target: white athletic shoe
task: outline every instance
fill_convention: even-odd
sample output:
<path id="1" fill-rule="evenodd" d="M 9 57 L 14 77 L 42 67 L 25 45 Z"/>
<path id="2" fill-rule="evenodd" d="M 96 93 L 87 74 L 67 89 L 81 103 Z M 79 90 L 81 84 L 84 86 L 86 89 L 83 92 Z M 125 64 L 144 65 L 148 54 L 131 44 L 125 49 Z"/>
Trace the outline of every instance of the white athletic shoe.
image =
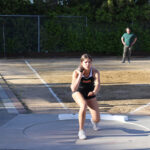
<path id="1" fill-rule="evenodd" d="M 81 129 L 78 133 L 79 139 L 83 140 L 87 138 L 84 131 L 82 130 Z"/>
<path id="2" fill-rule="evenodd" d="M 98 127 L 98 123 L 93 122 L 93 121 L 91 117 L 91 122 L 93 126 L 93 130 L 97 131 L 101 129 Z"/>

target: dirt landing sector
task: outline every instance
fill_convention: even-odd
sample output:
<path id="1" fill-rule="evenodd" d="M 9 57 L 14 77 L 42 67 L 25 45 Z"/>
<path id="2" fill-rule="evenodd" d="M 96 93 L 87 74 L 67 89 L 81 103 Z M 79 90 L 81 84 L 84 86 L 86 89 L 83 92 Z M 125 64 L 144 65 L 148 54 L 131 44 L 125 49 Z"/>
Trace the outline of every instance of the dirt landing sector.
<path id="1" fill-rule="evenodd" d="M 70 59 L 58 58 L 56 59 L 29 59 L 28 61 L 33 68 L 35 69 L 40 76 L 50 87 L 53 91 L 65 105 L 69 109 L 65 110 L 48 89 L 35 74 L 32 70 L 28 67 L 23 59 L 5 60 L 0 60 L 1 73 L 9 86 L 19 99 L 25 103 L 29 110 L 36 113 L 40 112 L 47 113 L 53 113 L 55 112 L 60 113 L 68 111 L 76 112 L 78 110 L 78 106 L 73 102 L 71 95 L 70 85 L 71 81 L 71 77 L 73 70 L 77 67 L 79 63 L 79 59 Z M 124 114 L 129 113 L 144 105 L 150 103 L 150 68 L 149 70 L 150 62 L 148 59 L 136 59 L 130 64 L 121 64 L 120 60 L 116 58 L 97 58 L 92 64 L 100 71 L 101 77 L 101 89 L 97 97 L 99 105 L 101 112 L 116 113 L 122 113 Z M 149 105 L 139 110 L 137 113 L 141 112 L 143 114 L 150 114 L 150 110 Z"/>

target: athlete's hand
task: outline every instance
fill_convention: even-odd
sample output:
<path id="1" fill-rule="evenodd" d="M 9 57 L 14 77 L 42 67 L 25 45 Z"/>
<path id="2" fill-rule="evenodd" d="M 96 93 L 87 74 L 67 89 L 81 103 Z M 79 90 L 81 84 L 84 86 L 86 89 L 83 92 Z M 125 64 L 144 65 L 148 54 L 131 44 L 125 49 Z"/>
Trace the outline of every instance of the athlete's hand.
<path id="1" fill-rule="evenodd" d="M 78 75 L 82 76 L 84 74 L 84 70 L 82 71 L 81 72 L 78 68 L 76 71 L 77 71 Z"/>
<path id="2" fill-rule="evenodd" d="M 96 94 L 92 91 L 88 93 L 88 96 L 94 96 Z"/>

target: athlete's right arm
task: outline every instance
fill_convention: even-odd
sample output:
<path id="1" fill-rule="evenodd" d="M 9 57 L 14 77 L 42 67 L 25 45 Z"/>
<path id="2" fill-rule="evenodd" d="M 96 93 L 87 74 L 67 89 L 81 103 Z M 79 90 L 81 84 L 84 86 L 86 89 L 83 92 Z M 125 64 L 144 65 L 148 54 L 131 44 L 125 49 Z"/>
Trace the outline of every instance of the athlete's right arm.
<path id="1" fill-rule="evenodd" d="M 73 72 L 72 79 L 71 88 L 72 92 L 78 91 L 76 90 L 78 89 L 82 76 L 83 73 L 79 72 L 81 71 L 76 70 Z"/>

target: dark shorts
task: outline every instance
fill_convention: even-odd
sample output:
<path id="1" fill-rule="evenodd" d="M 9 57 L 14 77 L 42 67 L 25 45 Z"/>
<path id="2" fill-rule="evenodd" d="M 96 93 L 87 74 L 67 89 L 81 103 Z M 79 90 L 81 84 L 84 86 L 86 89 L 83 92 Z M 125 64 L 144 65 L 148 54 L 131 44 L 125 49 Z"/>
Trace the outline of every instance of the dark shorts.
<path id="1" fill-rule="evenodd" d="M 90 96 L 84 95 L 81 93 L 86 100 L 89 100 L 96 97 L 96 95 Z"/>
<path id="2" fill-rule="evenodd" d="M 91 96 L 87 96 L 87 93 L 84 93 L 80 91 L 76 91 L 76 92 L 80 92 L 83 97 L 87 100 L 89 100 L 96 97 L 96 95 Z M 75 93 L 74 91 L 72 94 Z"/>

